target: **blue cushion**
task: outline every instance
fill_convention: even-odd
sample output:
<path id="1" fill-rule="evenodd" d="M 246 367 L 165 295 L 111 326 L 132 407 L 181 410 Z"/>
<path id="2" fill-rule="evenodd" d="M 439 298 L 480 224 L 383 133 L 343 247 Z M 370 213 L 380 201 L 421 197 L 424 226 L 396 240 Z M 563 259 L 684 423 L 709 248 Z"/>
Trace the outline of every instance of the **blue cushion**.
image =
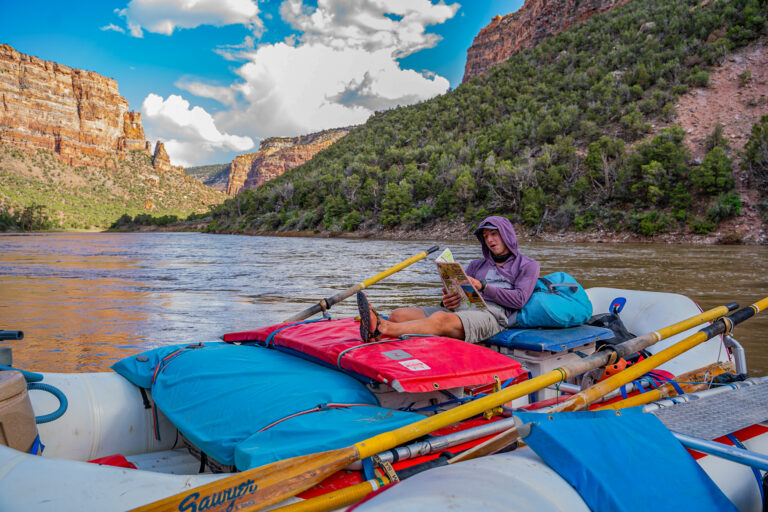
<path id="1" fill-rule="evenodd" d="M 151 388 L 155 404 L 182 433 L 206 454 L 223 464 L 234 465 L 236 447 L 260 430 L 276 421 L 325 403 L 378 405 L 377 399 L 362 383 L 347 375 L 277 351 L 256 346 L 241 346 L 224 343 L 207 343 L 201 348 L 190 348 L 186 345 L 164 347 L 131 357 L 114 365 L 113 369 L 139 386 Z M 296 439 L 307 451 L 321 451 L 306 439 Z M 318 418 L 317 413 L 304 415 L 310 423 Z M 372 414 L 373 407 L 354 407 L 349 410 L 368 409 Z M 152 378 L 159 363 L 160 369 L 153 383 Z M 287 428 L 292 420 L 288 420 L 282 428 Z"/>
<path id="2" fill-rule="evenodd" d="M 256 433 L 237 445 L 235 452 L 235 462 L 238 470 L 244 470 L 287 458 L 346 447 L 375 435 L 404 426 L 425 418 L 417 413 L 392 410 L 379 407 L 364 407 L 325 409 L 290 418 L 262 432 Z"/>
<path id="3" fill-rule="evenodd" d="M 177 351 L 185 349 L 188 346 L 200 346 L 198 345 L 173 345 L 171 346 L 164 346 L 125 358 L 112 365 L 111 369 L 125 378 L 138 387 L 148 389 L 152 388 L 152 381 L 155 369 L 160 361 Z"/>
<path id="4" fill-rule="evenodd" d="M 614 338 L 614 333 L 609 329 L 601 327 L 585 325 L 575 327 L 559 329 L 507 329 L 491 337 L 487 342 L 494 345 L 540 352 L 544 351 L 561 352 L 596 341 Z"/>
<path id="5" fill-rule="evenodd" d="M 525 441 L 547 464 L 576 489 L 593 512 L 643 512 L 649 510 L 659 510 L 681 512 L 736 512 L 734 506 L 680 443 L 654 415 L 642 412 L 640 407 L 615 411 L 581 412 L 548 414 L 534 413 L 514 413 L 525 422 L 532 422 L 533 426 Z"/>

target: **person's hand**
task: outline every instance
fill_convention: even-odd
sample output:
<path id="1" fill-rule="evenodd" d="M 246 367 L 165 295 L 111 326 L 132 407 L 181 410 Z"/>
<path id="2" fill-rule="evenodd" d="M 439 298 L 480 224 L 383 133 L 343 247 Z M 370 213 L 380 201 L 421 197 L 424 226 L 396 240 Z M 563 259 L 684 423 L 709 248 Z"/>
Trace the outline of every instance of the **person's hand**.
<path id="1" fill-rule="evenodd" d="M 446 293 L 446 289 L 443 289 L 443 295 L 442 302 L 444 307 L 450 310 L 454 310 L 460 307 L 462 299 L 462 296 L 458 293 Z"/>
<path id="2" fill-rule="evenodd" d="M 470 282 L 478 292 L 480 291 L 482 287 L 482 283 L 478 280 L 470 276 L 466 276 Z"/>

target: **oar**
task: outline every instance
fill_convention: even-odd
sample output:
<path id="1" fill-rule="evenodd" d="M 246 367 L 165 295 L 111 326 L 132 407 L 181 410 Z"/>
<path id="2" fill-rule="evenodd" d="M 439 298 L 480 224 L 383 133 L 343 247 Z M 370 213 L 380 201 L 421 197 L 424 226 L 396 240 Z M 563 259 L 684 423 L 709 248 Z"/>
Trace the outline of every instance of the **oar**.
<path id="1" fill-rule="evenodd" d="M 581 410 L 616 389 L 636 379 L 683 352 L 719 334 L 731 330 L 734 325 L 749 318 L 768 305 L 768 296 L 766 298 L 751 306 L 738 311 L 729 317 L 725 317 L 699 331 L 695 334 L 640 362 L 578 393 L 559 405 L 547 411 L 547 413 Z M 517 439 L 514 435 L 503 432 L 475 447 L 475 457 L 495 452 L 490 450 L 499 450 L 499 441 L 504 435 L 510 444 Z M 625 353 L 619 355 L 624 358 Z"/>
<path id="2" fill-rule="evenodd" d="M 582 410 L 604 395 L 641 376 L 666 362 L 709 339 L 723 333 L 728 334 L 734 326 L 750 318 L 768 306 L 768 296 L 754 304 L 738 311 L 711 324 L 685 339 L 637 363 L 614 375 L 593 385 L 589 388 L 578 393 L 548 412 L 554 412 Z"/>
<path id="3" fill-rule="evenodd" d="M 322 300 L 316 304 L 305 310 L 292 316 L 284 321 L 285 323 L 292 322 L 297 322 L 303 320 L 328 309 L 333 305 L 369 287 L 379 281 L 395 273 L 412 264 L 425 258 L 430 254 L 438 250 L 440 246 L 433 246 L 372 277 L 345 290 L 340 292 L 333 296 Z"/>
<path id="4" fill-rule="evenodd" d="M 699 369 L 676 376 L 674 380 L 678 382 L 677 386 L 686 394 L 700 391 L 710 388 L 715 377 L 724 373 L 732 373 L 735 365 L 731 362 L 722 363 L 718 362 Z M 642 405 L 664 398 L 677 395 L 678 391 L 672 384 L 666 383 L 655 389 L 649 390 L 635 395 L 591 410 L 604 410 L 608 409 L 615 410 Z"/>
<path id="5" fill-rule="evenodd" d="M 356 484 L 308 499 L 277 508 L 271 509 L 271 512 L 325 512 L 339 509 L 353 504 L 361 500 L 371 493 L 388 484 L 389 480 L 386 476 L 382 476 Z"/>
<path id="6" fill-rule="evenodd" d="M 660 340 L 721 317 L 739 306 L 732 304 L 715 308 L 654 332 L 633 339 L 613 347 L 614 351 L 602 351 L 536 377 L 395 430 L 383 433 L 345 448 L 278 461 L 261 467 L 241 472 L 138 508 L 139 511 L 165 510 L 179 510 L 180 506 L 191 507 L 194 503 L 200 510 L 205 502 L 205 510 L 212 512 L 223 510 L 259 510 L 293 496 L 317 484 L 332 474 L 359 460 L 389 449 L 447 426 L 480 414 L 485 411 L 599 367 L 611 364 L 621 357 L 634 353 Z"/>

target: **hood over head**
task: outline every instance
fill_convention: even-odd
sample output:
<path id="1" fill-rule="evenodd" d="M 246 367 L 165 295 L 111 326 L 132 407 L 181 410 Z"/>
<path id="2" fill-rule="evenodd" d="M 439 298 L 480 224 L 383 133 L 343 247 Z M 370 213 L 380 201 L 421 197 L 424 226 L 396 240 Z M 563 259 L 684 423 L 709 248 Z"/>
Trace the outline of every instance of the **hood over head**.
<path id="1" fill-rule="evenodd" d="M 474 233 L 481 244 L 484 258 L 492 262 L 493 260 L 491 252 L 484 241 L 482 233 L 483 229 L 497 229 L 502 239 L 512 255 L 508 261 L 517 260 L 519 255 L 518 246 L 518 242 L 513 225 L 508 218 L 499 216 L 490 216 L 483 220 L 475 230 Z"/>

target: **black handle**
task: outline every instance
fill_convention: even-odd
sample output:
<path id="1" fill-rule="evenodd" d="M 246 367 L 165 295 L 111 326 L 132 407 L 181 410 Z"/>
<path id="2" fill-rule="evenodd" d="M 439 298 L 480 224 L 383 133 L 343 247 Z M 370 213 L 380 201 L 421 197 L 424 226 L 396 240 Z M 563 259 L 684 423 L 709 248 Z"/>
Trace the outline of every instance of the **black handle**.
<path id="1" fill-rule="evenodd" d="M 23 331 L 0 330 L 0 340 L 19 340 L 23 339 L 24 335 Z"/>
<path id="2" fill-rule="evenodd" d="M 435 245 L 437 246 L 430 247 L 432 248 L 427 249 L 426 253 L 429 254 L 430 254 L 438 250 L 439 250 L 439 246 Z"/>
<path id="3" fill-rule="evenodd" d="M 731 329 L 736 325 L 756 315 L 759 310 L 754 306 L 745 307 L 726 317 L 721 318 L 699 331 L 706 333 L 708 339 L 721 334 L 729 334 Z M 736 303 L 731 303 L 725 307 L 729 307 Z"/>

